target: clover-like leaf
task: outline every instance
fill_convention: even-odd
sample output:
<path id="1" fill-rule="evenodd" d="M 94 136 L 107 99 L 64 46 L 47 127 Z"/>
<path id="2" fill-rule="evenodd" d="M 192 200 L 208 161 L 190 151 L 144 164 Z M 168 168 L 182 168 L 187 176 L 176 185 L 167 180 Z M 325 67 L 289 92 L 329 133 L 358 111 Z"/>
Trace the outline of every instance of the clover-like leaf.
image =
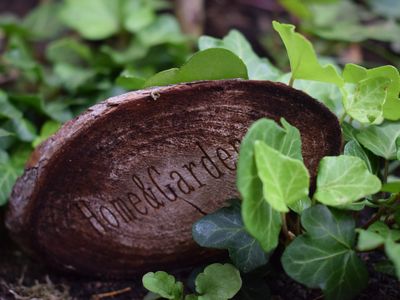
<path id="1" fill-rule="evenodd" d="M 381 187 L 381 183 L 379 178 L 369 172 L 365 163 L 362 159 L 352 156 L 342 155 L 340 156 L 326 157 L 322 159 L 319 165 L 317 181 L 317 189 L 314 197 L 319 201 L 327 205 L 336 206 L 348 204 L 360 199 L 368 195 L 373 194 L 379 191 Z"/>
<path id="2" fill-rule="evenodd" d="M 400 137 L 400 122 L 385 122 L 378 126 L 370 126 L 363 130 L 359 132 L 356 136 L 359 142 L 366 148 L 372 152 L 376 155 L 384 158 L 388 160 L 392 160 L 396 159 L 397 155 L 396 143 L 396 139 Z"/>
<path id="3" fill-rule="evenodd" d="M 258 177 L 254 151 L 254 143 L 258 140 L 266 142 L 271 146 L 285 154 L 293 158 L 301 159 L 301 140 L 299 131 L 284 120 L 280 120 L 284 127 L 283 129 L 272 120 L 266 119 L 261 119 L 252 124 L 241 144 L 238 162 L 237 181 L 237 186 L 242 197 L 242 214 L 244 223 L 249 233 L 259 241 L 265 252 L 269 252 L 277 246 L 281 225 L 281 220 L 280 213 L 274 210 L 263 198 L 263 193 L 262 182 Z"/>
<path id="4" fill-rule="evenodd" d="M 281 72 L 269 62 L 269 60 L 265 58 L 260 58 L 253 50 L 250 44 L 240 32 L 236 30 L 231 30 L 222 40 L 207 36 L 200 37 L 199 42 L 199 49 L 204 50 L 210 48 L 224 48 L 230 50 L 243 60 L 247 67 L 249 79 L 256 80 L 276 80 L 280 76 Z"/>
<path id="5" fill-rule="evenodd" d="M 258 175 L 263 185 L 263 192 L 264 198 L 276 211 L 285 212 L 289 211 L 287 206 L 295 203 L 308 195 L 309 189 L 310 177 L 307 169 L 302 161 L 289 157 L 270 147 L 262 141 L 256 141 L 254 146 L 255 148 L 255 156 Z"/>
<path id="6" fill-rule="evenodd" d="M 230 299 L 241 289 L 242 282 L 239 271 L 233 266 L 229 264 L 222 264 L 216 263 L 210 265 L 205 268 L 203 272 L 198 275 L 195 282 L 196 290 L 199 294 L 198 299 L 201 300 L 225 300 Z"/>
<path id="7" fill-rule="evenodd" d="M 218 48 L 212 48 L 195 53 L 180 69 L 175 68 L 158 73 L 151 77 L 144 83 L 144 87 L 157 86 L 200 80 L 212 80 L 236 78 L 241 78 L 248 79 L 247 70 L 245 65 L 242 60 L 229 50 Z"/>
<path id="8" fill-rule="evenodd" d="M 205 247 L 221 249 L 227 249 L 232 260 L 235 266 L 243 272 L 249 272 L 267 263 L 268 261 L 268 255 L 265 254 L 258 241 L 248 234 L 243 223 L 240 210 L 240 203 L 235 202 L 232 206 L 220 209 L 216 213 L 209 214 L 202 218 L 193 225 L 192 230 L 193 238 L 200 246 Z"/>
<path id="9" fill-rule="evenodd" d="M 301 217 L 301 221 L 306 233 L 296 238 L 286 249 L 282 257 L 283 268 L 290 277 L 310 288 L 319 288 L 323 290 L 324 295 L 326 300 L 342 300 L 351 299 L 361 291 L 366 286 L 368 277 L 367 269 L 354 250 L 355 236 L 355 223 L 352 216 L 337 210 L 331 210 L 322 205 L 317 205 L 304 211 Z"/>
<path id="10" fill-rule="evenodd" d="M 273 20 L 273 27 L 279 34 L 285 45 L 288 55 L 293 79 L 305 79 L 333 83 L 340 87 L 344 83 L 342 78 L 333 65 L 327 65 L 323 66 L 319 63 L 315 52 L 312 45 L 305 37 L 300 34 L 295 32 L 295 26 L 288 24 L 282 24 Z"/>
<path id="11" fill-rule="evenodd" d="M 148 290 L 166 299 L 179 300 L 182 298 L 183 290 L 183 284 L 175 279 L 175 277 L 163 271 L 156 272 L 150 272 L 144 275 L 142 279 L 143 286 Z"/>

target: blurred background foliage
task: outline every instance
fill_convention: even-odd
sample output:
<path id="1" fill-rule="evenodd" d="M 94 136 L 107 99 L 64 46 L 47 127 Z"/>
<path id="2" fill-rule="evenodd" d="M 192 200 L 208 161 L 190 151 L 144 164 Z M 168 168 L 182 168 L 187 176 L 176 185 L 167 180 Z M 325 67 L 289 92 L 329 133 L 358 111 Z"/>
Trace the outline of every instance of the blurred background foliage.
<path id="1" fill-rule="evenodd" d="M 287 71 L 289 66 L 286 53 L 278 35 L 273 33 L 271 20 L 292 23 L 312 41 L 319 55 L 334 62 L 339 66 L 351 62 L 370 67 L 386 64 L 391 64 L 400 68 L 400 0 L 189 0 L 64 0 L 60 1 L 14 0 L 2 0 L 0 5 L 0 205 L 5 203 L 15 180 L 21 173 L 26 160 L 33 149 L 66 122 L 92 105 L 107 98 L 142 86 L 145 79 L 159 71 L 181 65 L 197 50 L 197 38 L 204 34 L 216 37 L 223 37 L 234 27 L 245 35 L 259 56 L 266 57 L 280 70 Z"/>

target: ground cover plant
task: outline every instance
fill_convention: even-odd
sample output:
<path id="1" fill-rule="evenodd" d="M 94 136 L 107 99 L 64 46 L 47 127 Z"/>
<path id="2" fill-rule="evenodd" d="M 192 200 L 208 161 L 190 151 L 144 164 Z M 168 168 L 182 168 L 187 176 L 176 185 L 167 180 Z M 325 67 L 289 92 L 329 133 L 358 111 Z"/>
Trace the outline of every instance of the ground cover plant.
<path id="1" fill-rule="evenodd" d="M 0 205 L 5 205 L 15 179 L 21 174 L 25 162 L 33 148 L 58 129 L 60 125 L 96 102 L 129 90 L 196 80 L 234 78 L 279 81 L 304 91 L 328 106 L 340 119 L 344 136 L 343 155 L 325 158 L 321 161 L 314 192 L 310 194 L 310 177 L 302 161 L 299 131 L 283 119 L 278 123 L 264 118 L 254 123 L 243 140 L 238 165 L 237 186 L 242 198 L 229 200 L 229 205 L 193 224 L 193 237 L 200 246 L 227 250 L 230 257 L 229 264 L 213 264 L 203 270 L 196 270 L 186 287 L 164 272 L 148 273 L 143 279 L 144 286 L 152 292 L 146 298 L 189 299 L 268 299 L 269 289 L 265 276 L 274 260 L 279 260 L 288 276 L 308 287 L 321 289 L 326 299 L 352 299 L 367 285 L 368 274 L 363 257 L 372 251 L 379 254 L 379 261 L 374 266 L 376 272 L 384 272 L 400 279 L 400 181 L 398 172 L 400 157 L 400 78 L 397 68 L 389 65 L 369 69 L 350 63 L 341 67 L 317 56 L 311 44 L 290 25 L 274 22 L 273 26 L 286 48 L 288 59 L 276 60 L 278 67 L 255 53 L 239 31 L 233 30 L 221 40 L 204 35 L 198 42 L 199 52 L 191 57 L 190 40 L 181 33 L 174 17 L 164 11 L 168 4 L 163 1 L 116 1 L 111 4 L 106 1 L 69 1 L 44 3 L 22 20 L 11 17 L 1 17 L 0 26 L 7 37 L 0 63 L 0 80 L 5 89 L 0 91 Z M 384 16 L 384 22 L 367 30 L 360 18 L 341 18 L 339 12 L 354 12 L 356 4 L 345 1 L 329 13 L 311 1 L 306 1 L 305 14 L 301 15 L 301 29 L 326 39 L 354 42 L 370 38 L 388 41 L 395 49 L 399 17 L 391 15 L 394 11 L 389 1 L 370 2 L 375 12 Z M 351 19 L 341 27 L 353 30 L 332 30 L 332 23 Z M 285 61 L 290 62 L 291 72 L 285 73 L 281 69 Z M 181 65 L 187 61 L 183 66 L 152 75 L 160 70 Z M 44 53 L 36 50 L 42 43 L 47 43 Z M 396 59 L 385 52 L 384 56 L 396 63 Z M 220 280 L 229 275 L 230 283 Z M 302 11 L 288 6 L 289 11 Z M 278 172 L 270 173 L 271 166 Z M 78 13 L 80 22 L 75 22 Z"/>
<path id="2" fill-rule="evenodd" d="M 250 128 L 241 143 L 237 175 L 237 187 L 241 195 L 241 201 L 233 200 L 230 205 L 204 217 L 193 225 L 193 237 L 199 245 L 210 248 L 227 249 L 232 263 L 245 275 L 266 265 L 275 251 L 281 251 L 280 259 L 284 270 L 290 277 L 308 287 L 321 289 L 325 299 L 351 299 L 358 295 L 368 282 L 368 272 L 365 264 L 357 253 L 379 249 L 385 254 L 376 266 L 376 271 L 384 271 L 400 278 L 400 182 L 393 172 L 399 165 L 400 153 L 400 77 L 397 69 L 390 65 L 369 69 L 353 64 L 346 64 L 342 70 L 333 64 L 322 64 L 318 59 L 310 42 L 297 32 L 293 25 L 273 22 L 274 28 L 280 36 L 287 50 L 292 72 L 284 74 L 270 64 L 268 60 L 259 58 L 239 32 L 233 30 L 222 40 L 206 37 L 200 38 L 199 48 L 203 50 L 196 54 L 180 69 L 172 69 L 159 73 L 148 79 L 144 85 L 162 85 L 202 79 L 243 78 L 279 81 L 304 90 L 323 102 L 339 117 L 343 130 L 345 143 L 342 155 L 324 157 L 319 164 L 315 193 L 311 189 L 309 172 L 303 163 L 300 132 L 283 118 L 279 123 L 265 118 L 257 121 Z M 157 283 L 165 288 L 161 291 L 148 283 L 149 275 L 154 281 L 155 273 L 147 273 L 143 279 L 145 287 L 162 298 L 173 299 L 183 299 L 183 292 L 175 293 L 176 286 L 168 283 L 173 280 L 165 274 L 157 277 Z M 213 297 L 201 294 L 189 295 L 184 299 L 231 299 L 227 294 Z M 210 76 L 205 70 L 218 60 L 221 65 L 220 74 L 214 70 Z M 376 210 L 366 221 L 357 219 L 368 207 Z M 237 62 L 230 55 L 215 56 L 218 49 L 226 49 L 237 55 Z M 243 76 L 240 59 L 246 65 L 248 76 Z M 220 278 L 207 282 L 211 286 L 218 284 Z M 225 64 L 233 66 L 225 71 Z M 257 288 L 265 289 L 264 283 Z"/>

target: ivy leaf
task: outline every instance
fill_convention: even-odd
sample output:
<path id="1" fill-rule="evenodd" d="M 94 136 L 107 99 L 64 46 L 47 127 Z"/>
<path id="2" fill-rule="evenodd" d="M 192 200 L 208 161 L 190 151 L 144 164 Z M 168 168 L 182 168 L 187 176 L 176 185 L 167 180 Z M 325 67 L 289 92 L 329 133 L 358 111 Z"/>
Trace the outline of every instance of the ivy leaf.
<path id="1" fill-rule="evenodd" d="M 348 204 L 360 199 L 365 196 L 378 192 L 381 188 L 381 183 L 379 178 L 369 172 L 365 163 L 363 160 L 357 157 L 342 155 L 341 156 L 325 157 L 322 159 L 319 165 L 317 181 L 317 189 L 314 197 L 319 201 L 327 205 L 336 206 Z"/>
<path id="2" fill-rule="evenodd" d="M 45 2 L 33 9 L 23 20 L 22 24 L 29 32 L 34 39 L 41 40 L 51 39 L 54 38 L 64 29 L 59 17 L 60 3 L 56 2 Z"/>
<path id="3" fill-rule="evenodd" d="M 148 290 L 154 293 L 159 295 L 163 298 L 175 300 L 181 300 L 183 293 L 183 284 L 175 279 L 174 276 L 170 275 L 163 271 L 159 271 L 155 273 L 151 272 L 144 275 L 142 279 L 143 286 Z"/>
<path id="4" fill-rule="evenodd" d="M 51 121 L 52 120 L 45 122 L 41 128 L 39 136 L 32 142 L 32 146 L 35 147 L 36 147 L 40 144 L 47 139 L 59 129 L 61 125 L 59 122 Z"/>
<path id="5" fill-rule="evenodd" d="M 256 240 L 248 234 L 244 226 L 240 212 L 240 203 L 236 203 L 230 207 L 223 208 L 214 213 L 209 214 L 198 221 L 193 225 L 192 230 L 193 238 L 200 246 L 205 247 L 221 249 L 228 249 L 230 257 L 236 267 L 243 272 L 247 273 L 267 263 L 268 261 L 268 255 L 265 254 L 257 240 Z"/>
<path id="6" fill-rule="evenodd" d="M 124 23 L 124 27 L 129 31 L 133 33 L 139 32 L 141 30 L 152 23 L 155 20 L 156 16 L 155 12 L 149 1 L 141 0 L 136 0 L 134 1 L 126 1 L 123 7 Z"/>
<path id="7" fill-rule="evenodd" d="M 196 286 L 196 291 L 200 294 L 198 297 L 199 300 L 225 300 L 230 299 L 240 290 L 242 283 L 239 271 L 233 266 L 229 264 L 222 264 L 217 263 L 209 265 L 205 268 L 203 272 L 198 275 L 195 282 Z"/>
<path id="8" fill-rule="evenodd" d="M 14 134 L 2 128 L 0 128 L 0 138 L 3 137 L 5 137 L 13 135 Z"/>
<path id="9" fill-rule="evenodd" d="M 355 236 L 355 223 L 351 216 L 340 211 L 327 209 L 327 206 L 317 205 L 304 211 L 301 217 L 302 224 L 306 231 L 306 233 L 296 238 L 286 249 L 281 259 L 284 269 L 289 276 L 310 288 L 319 288 L 323 290 L 324 295 L 326 300 L 342 300 L 351 299 L 355 296 L 366 286 L 368 277 L 367 269 L 354 250 Z"/>
<path id="10" fill-rule="evenodd" d="M 287 206 L 295 203 L 303 198 L 307 197 L 309 190 L 309 185 L 310 177 L 308 171 L 303 162 L 289 157 L 282 154 L 278 151 L 261 141 L 256 141 L 254 146 L 255 148 L 255 156 L 258 175 L 263 185 L 263 192 L 264 198 L 272 207 L 274 209 L 281 212 L 288 212 L 289 210 Z"/>
<path id="11" fill-rule="evenodd" d="M 198 43 L 200 51 L 210 48 L 224 48 L 233 52 L 244 62 L 247 68 L 249 76 L 249 79 L 256 80 L 270 80 L 275 81 L 280 76 L 281 72 L 277 68 L 272 65 L 268 59 L 259 57 L 253 50 L 250 44 L 240 32 L 236 30 L 231 30 L 222 40 L 207 36 L 201 36 Z"/>
<path id="12" fill-rule="evenodd" d="M 381 191 L 385 192 L 394 193 L 400 193 L 400 181 L 396 181 L 392 182 L 386 183 L 382 185 Z"/>
<path id="13" fill-rule="evenodd" d="M 119 18 L 120 0 L 113 1 L 103 0 L 83 0 L 79 1 L 71 0 L 66 0 L 61 11 L 61 18 L 65 23 L 68 26 L 76 30 L 85 38 L 93 40 L 98 40 L 110 37 L 111 36 L 120 30 Z"/>
<path id="14" fill-rule="evenodd" d="M 388 239 L 385 243 L 385 251 L 388 257 L 393 263 L 395 267 L 397 276 L 400 281 L 400 243 L 395 243 L 392 239 Z"/>
<path id="15" fill-rule="evenodd" d="M 229 50 L 217 48 L 211 48 L 209 49 L 198 52 L 191 57 L 188 62 L 179 69 L 176 68 L 160 72 L 156 74 L 145 82 L 144 87 L 165 85 L 183 82 L 189 82 L 199 80 L 213 80 L 235 78 L 243 78 L 247 79 L 247 70 L 245 65 L 238 57 Z"/>
<path id="16" fill-rule="evenodd" d="M 396 141 L 397 155 L 397 159 L 400 160 L 400 136 L 398 137 L 397 137 Z"/>
<path id="17" fill-rule="evenodd" d="M 292 75 L 292 78 L 297 79 L 305 79 L 326 82 L 333 83 L 340 87 L 343 85 L 343 80 L 333 65 L 321 66 L 311 43 L 306 38 L 300 34 L 295 32 L 295 26 L 288 24 L 282 24 L 276 21 L 273 21 L 273 27 L 279 34 L 285 45 L 288 55 L 290 63 Z"/>
<path id="18" fill-rule="evenodd" d="M 388 119 L 395 120 L 400 118 L 400 101 L 398 96 L 400 91 L 400 78 L 398 70 L 395 67 L 387 65 L 367 70 L 367 69 L 357 65 L 351 64 L 346 64 L 343 74 L 346 84 L 342 90 L 343 96 L 343 102 L 346 110 L 352 117 L 361 122 L 366 123 L 381 123 L 384 117 Z"/>
<path id="19" fill-rule="evenodd" d="M 378 161 L 374 155 L 369 151 L 365 149 L 360 145 L 358 141 L 353 139 L 354 140 L 351 140 L 347 143 L 346 144 L 344 148 L 344 155 L 359 157 L 360 158 L 365 162 L 370 173 L 375 174 L 377 173 L 379 166 Z"/>
<path id="20" fill-rule="evenodd" d="M 177 44 L 184 42 L 187 39 L 182 35 L 179 24 L 173 16 L 164 14 L 157 17 L 155 21 L 141 30 L 137 32 L 138 42 L 145 47 L 150 47 L 166 43 Z"/>
<path id="21" fill-rule="evenodd" d="M 382 222 L 378 221 L 369 226 L 368 230 L 359 229 L 357 230 L 359 234 L 358 240 L 357 247 L 360 251 L 367 251 L 372 250 L 382 245 L 385 241 L 389 234 L 390 229 Z"/>
<path id="22" fill-rule="evenodd" d="M 374 249 L 382 245 L 386 246 L 385 247 L 385 251 L 389 259 L 393 262 L 398 277 L 400 280 L 400 243 L 395 243 L 400 241 L 400 230 L 390 229 L 384 222 L 378 221 L 369 226 L 368 230 L 358 229 L 359 235 L 358 243 L 357 247 L 362 251 L 366 251 Z"/>
<path id="23" fill-rule="evenodd" d="M 372 152 L 376 155 L 384 158 L 388 160 L 393 160 L 397 158 L 396 140 L 400 135 L 400 122 L 385 122 L 378 126 L 370 126 L 365 129 L 361 131 L 356 135 L 359 142 L 366 148 Z"/>
<path id="24" fill-rule="evenodd" d="M 0 158 L 0 206 L 6 203 L 11 193 L 13 185 L 18 177 L 22 175 L 24 165 L 31 152 L 31 148 L 26 146 L 22 146 L 13 151 L 11 158 L 2 151 L 1 150 L 0 154 L 3 153 Z"/>
<path id="25" fill-rule="evenodd" d="M 301 140 L 299 131 L 288 123 L 282 119 L 280 123 L 284 124 L 284 129 L 277 125 L 273 120 L 265 119 L 260 119 L 252 124 L 242 141 L 240 149 L 240 153 L 238 161 L 237 182 L 237 186 L 242 198 L 242 214 L 244 223 L 249 233 L 259 241 L 265 252 L 269 252 L 275 248 L 278 244 L 278 239 L 281 228 L 281 218 L 280 213 L 276 211 L 264 200 L 263 195 L 262 183 L 258 176 L 254 153 L 254 144 L 256 140 L 264 141 L 274 148 L 291 157 L 301 159 Z"/>

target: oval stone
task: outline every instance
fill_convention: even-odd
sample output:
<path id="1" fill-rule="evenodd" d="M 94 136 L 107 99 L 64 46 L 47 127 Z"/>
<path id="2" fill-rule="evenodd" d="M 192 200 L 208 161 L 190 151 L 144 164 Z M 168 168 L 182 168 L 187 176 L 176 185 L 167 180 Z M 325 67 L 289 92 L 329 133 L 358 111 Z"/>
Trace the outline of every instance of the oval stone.
<path id="1" fill-rule="evenodd" d="M 213 212 L 224 205 L 228 199 L 239 195 L 235 187 L 236 161 L 241 140 L 251 123 L 262 117 L 278 120 L 282 117 L 301 131 L 304 161 L 313 178 L 321 157 L 328 155 L 338 155 L 341 145 L 341 131 L 337 119 L 326 107 L 302 92 L 282 84 L 263 81 L 226 80 L 188 83 L 133 92 L 112 98 L 94 106 L 81 115 L 63 125 L 59 131 L 35 150 L 27 164 L 25 172 L 14 187 L 6 220 L 7 226 L 20 245 L 35 256 L 55 268 L 100 276 L 127 276 L 134 273 L 177 266 L 188 266 L 210 258 L 215 252 L 197 246 L 191 235 L 191 225 L 204 215 Z"/>

